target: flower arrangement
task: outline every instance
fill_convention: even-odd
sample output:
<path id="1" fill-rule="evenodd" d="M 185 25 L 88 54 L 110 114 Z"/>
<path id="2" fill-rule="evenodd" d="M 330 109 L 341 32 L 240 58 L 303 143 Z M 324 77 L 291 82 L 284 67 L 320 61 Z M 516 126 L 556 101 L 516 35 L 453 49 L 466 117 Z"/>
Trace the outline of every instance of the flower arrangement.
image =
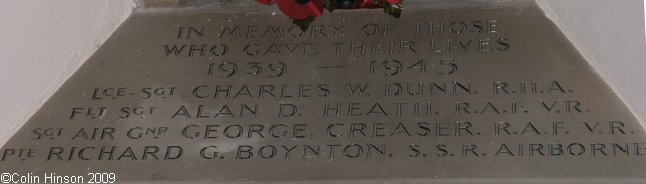
<path id="1" fill-rule="evenodd" d="M 368 9 L 383 8 L 385 13 L 398 19 L 401 16 L 403 7 L 403 0 L 257 0 L 259 3 L 267 5 L 277 4 L 278 8 L 286 15 L 290 17 L 295 25 L 299 26 L 302 30 L 306 30 L 316 17 L 321 16 L 326 8 L 329 12 L 333 12 L 336 9 L 362 9 L 366 8 Z"/>

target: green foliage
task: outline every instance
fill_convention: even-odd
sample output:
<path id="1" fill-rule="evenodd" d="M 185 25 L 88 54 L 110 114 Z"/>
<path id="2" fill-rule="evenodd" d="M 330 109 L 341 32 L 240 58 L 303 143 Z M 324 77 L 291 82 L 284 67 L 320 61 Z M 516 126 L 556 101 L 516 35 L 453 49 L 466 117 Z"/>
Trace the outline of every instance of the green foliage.
<path id="1" fill-rule="evenodd" d="M 299 20 L 294 19 L 292 23 L 298 26 L 299 26 L 302 31 L 306 31 L 309 27 L 309 26 L 315 19 L 314 15 L 309 17 L 305 19 Z"/>
<path id="2" fill-rule="evenodd" d="M 335 1 L 337 0 L 323 0 L 323 4 L 326 9 L 330 12 L 334 12 L 332 11 L 334 10 L 336 5 L 335 6 Z"/>
<path id="3" fill-rule="evenodd" d="M 392 16 L 396 18 L 398 18 L 401 16 L 403 9 L 403 5 L 402 3 L 394 4 L 385 3 L 383 8 L 385 13 Z"/>

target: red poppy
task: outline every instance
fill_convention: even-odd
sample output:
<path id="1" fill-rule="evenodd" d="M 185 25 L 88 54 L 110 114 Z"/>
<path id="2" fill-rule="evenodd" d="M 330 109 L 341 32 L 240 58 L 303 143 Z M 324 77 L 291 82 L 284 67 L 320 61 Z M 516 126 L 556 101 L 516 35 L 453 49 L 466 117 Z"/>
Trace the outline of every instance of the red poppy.
<path id="1" fill-rule="evenodd" d="M 358 0 L 353 8 L 354 9 L 367 8 L 371 9 L 374 8 L 378 8 L 383 6 L 383 0 L 379 1 L 378 3 L 374 3 L 374 0 Z"/>
<path id="2" fill-rule="evenodd" d="M 403 0 L 346 0 L 348 1 L 340 0 L 257 0 L 257 2 L 267 5 L 276 4 L 281 11 L 282 12 L 294 20 L 294 24 L 299 25 L 304 31 L 308 27 L 310 23 L 314 21 L 315 17 L 322 16 L 324 7 L 328 9 L 331 13 L 335 8 L 344 9 L 359 9 L 366 8 L 370 9 L 377 8 L 383 8 L 386 13 L 397 18 L 401 15 L 401 4 Z"/>
<path id="3" fill-rule="evenodd" d="M 323 14 L 323 4 L 321 0 L 257 0 L 259 3 L 268 5 L 272 4 L 277 3 L 278 8 L 286 15 L 296 20 L 306 19 L 310 17 L 317 17 Z"/>
<path id="4" fill-rule="evenodd" d="M 387 3 L 392 4 L 397 4 L 402 3 L 402 0 L 386 0 Z"/>
<path id="5" fill-rule="evenodd" d="M 323 10 L 324 6 L 322 0 L 257 0 L 257 2 L 267 5 L 278 4 L 278 8 L 286 15 L 296 20 L 306 19 L 310 17 L 317 17 L 323 14 Z M 377 0 L 375 4 L 375 0 L 357 0 L 354 4 L 351 9 L 371 8 L 379 8 L 383 7 L 385 3 L 392 4 L 390 5 L 399 4 L 403 1 L 401 0 Z"/>

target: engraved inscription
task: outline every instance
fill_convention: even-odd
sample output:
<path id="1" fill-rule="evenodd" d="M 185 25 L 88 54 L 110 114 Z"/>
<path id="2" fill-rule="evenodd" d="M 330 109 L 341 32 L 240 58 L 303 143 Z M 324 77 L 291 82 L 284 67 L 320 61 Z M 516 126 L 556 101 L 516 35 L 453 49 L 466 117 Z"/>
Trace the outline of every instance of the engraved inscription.
<path id="1" fill-rule="evenodd" d="M 379 175 L 385 178 L 472 177 L 504 176 L 509 178 L 529 176 L 561 176 L 561 170 L 581 170 L 583 166 L 615 173 L 612 168 L 624 167 L 639 168 L 646 156 L 646 135 L 640 124 L 576 52 L 548 22 L 540 21 L 533 25 L 515 16 L 519 11 L 534 16 L 536 10 L 525 7 L 495 7 L 490 9 L 429 12 L 419 10 L 419 16 L 397 20 L 386 17 L 367 17 L 376 13 L 368 10 L 355 17 L 343 14 L 315 21 L 306 31 L 265 14 L 225 14 L 218 16 L 198 15 L 166 20 L 152 16 L 141 19 L 161 22 L 149 36 L 150 28 L 137 27 L 134 32 L 116 38 L 121 45 L 134 35 L 143 38 L 132 45 L 105 48 L 112 57 L 90 60 L 85 68 L 92 71 L 78 73 L 52 101 L 56 106 L 47 105 L 13 140 L 24 144 L 9 143 L 1 151 L 0 163 L 21 166 L 15 163 L 41 162 L 48 167 L 70 164 L 70 168 L 87 169 L 91 164 L 128 165 L 153 175 L 164 173 L 173 181 L 188 177 L 209 181 L 233 181 L 243 177 L 254 181 L 319 178 L 321 173 L 344 178 L 350 169 L 358 171 L 355 180 Z M 173 165 L 168 171 L 191 171 L 177 174 L 159 170 L 163 164 Z M 522 172 L 512 169 L 521 164 Z M 269 172 L 260 167 L 275 168 Z M 206 170 L 217 173 L 203 174 Z"/>

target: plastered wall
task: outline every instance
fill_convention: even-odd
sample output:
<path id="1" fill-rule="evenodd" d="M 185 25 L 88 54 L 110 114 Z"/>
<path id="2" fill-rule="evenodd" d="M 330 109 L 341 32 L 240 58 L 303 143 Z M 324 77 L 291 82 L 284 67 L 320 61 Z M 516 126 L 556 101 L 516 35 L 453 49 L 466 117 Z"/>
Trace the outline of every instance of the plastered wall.
<path id="1" fill-rule="evenodd" d="M 577 47 L 585 57 L 606 80 L 639 119 L 646 128 L 646 47 L 644 11 L 644 0 L 623 0 L 619 1 L 611 0 L 536 0 L 539 5 Z"/>
<path id="2" fill-rule="evenodd" d="M 73 0 L 55 1 L 33 0 L 9 0 L 1 2 L 0 11 L 0 127 L 0 146 L 4 144 L 8 139 L 49 98 L 109 36 L 131 13 L 134 7 L 133 0 Z"/>

